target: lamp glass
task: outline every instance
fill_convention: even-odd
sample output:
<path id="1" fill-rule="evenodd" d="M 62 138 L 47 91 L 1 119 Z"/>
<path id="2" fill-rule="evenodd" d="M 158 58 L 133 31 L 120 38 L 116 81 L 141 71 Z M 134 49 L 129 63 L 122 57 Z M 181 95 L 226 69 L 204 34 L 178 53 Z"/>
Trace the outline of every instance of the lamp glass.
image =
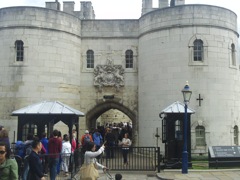
<path id="1" fill-rule="evenodd" d="M 184 87 L 184 89 L 182 90 L 184 101 L 185 102 L 189 102 L 191 97 L 192 91 L 191 91 L 189 86 L 187 83 Z"/>
<path id="2" fill-rule="evenodd" d="M 184 102 L 189 102 L 191 98 L 192 91 L 182 91 L 184 100 Z"/>

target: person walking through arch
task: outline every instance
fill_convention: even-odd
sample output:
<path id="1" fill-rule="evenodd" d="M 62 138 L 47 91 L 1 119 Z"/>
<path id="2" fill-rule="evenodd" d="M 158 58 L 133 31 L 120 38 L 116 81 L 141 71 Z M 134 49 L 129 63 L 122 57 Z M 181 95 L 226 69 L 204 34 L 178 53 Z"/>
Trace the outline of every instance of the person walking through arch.
<path id="1" fill-rule="evenodd" d="M 107 128 L 107 132 L 105 136 L 105 140 L 106 152 L 106 158 L 114 158 L 114 153 L 115 139 L 115 135 L 113 134 L 111 129 L 109 128 Z"/>
<path id="2" fill-rule="evenodd" d="M 128 156 L 129 148 L 131 145 L 131 141 L 128 136 L 128 133 L 126 133 L 125 132 L 124 137 L 120 143 L 120 146 L 122 146 L 122 153 L 124 162 L 124 166 L 127 166 L 129 162 L 128 161 Z"/>

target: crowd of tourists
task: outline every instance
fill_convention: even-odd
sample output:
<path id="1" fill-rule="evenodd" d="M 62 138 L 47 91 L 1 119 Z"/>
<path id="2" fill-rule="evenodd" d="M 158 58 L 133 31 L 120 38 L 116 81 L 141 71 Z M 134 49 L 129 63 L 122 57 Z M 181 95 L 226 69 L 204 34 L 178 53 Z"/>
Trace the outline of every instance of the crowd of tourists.
<path id="1" fill-rule="evenodd" d="M 19 179 L 26 180 L 45 180 L 48 173 L 50 174 L 50 180 L 55 180 L 57 175 L 63 170 L 65 176 L 68 176 L 70 161 L 70 157 L 76 148 L 76 139 L 75 132 L 73 132 L 73 138 L 70 144 L 69 135 L 65 134 L 62 136 L 60 131 L 54 130 L 50 138 L 47 138 L 46 133 L 43 133 L 41 138 L 39 138 L 30 133 L 27 136 L 27 140 L 23 142 L 21 141 L 17 141 L 14 149 L 11 149 L 8 135 L 8 131 L 2 126 L 0 126 L 0 168 L 1 180 L 15 180 Z M 23 171 L 19 166 L 17 162 L 20 158 L 23 163 Z"/>
<path id="2" fill-rule="evenodd" d="M 128 156 L 129 148 L 133 142 L 129 139 L 132 137 L 132 127 L 128 124 L 119 123 L 119 124 L 113 123 L 115 124 L 107 124 L 104 126 L 98 126 L 97 129 L 86 130 L 84 135 L 81 136 L 82 154 L 82 159 L 84 159 L 84 162 L 80 170 L 81 179 L 86 180 L 90 179 L 95 180 L 99 177 L 98 171 L 97 171 L 96 167 L 105 171 L 108 169 L 105 165 L 99 164 L 97 160 L 104 150 L 106 151 L 106 158 L 114 158 L 115 151 L 114 147 L 118 146 L 122 146 L 122 151 L 124 167 L 128 165 Z M 115 176 L 115 180 L 122 180 L 122 175 L 117 173 Z"/>
<path id="3" fill-rule="evenodd" d="M 8 132 L 3 126 L 0 126 L 0 172 L 2 180 L 16 180 L 20 178 L 23 180 L 45 180 L 48 173 L 50 176 L 50 180 L 55 180 L 60 171 L 63 171 L 65 176 L 69 176 L 70 155 L 76 150 L 78 144 L 81 146 L 84 162 L 81 168 L 81 179 L 84 179 L 83 175 L 89 176 L 86 172 L 91 172 L 92 179 L 96 179 L 99 177 L 98 172 L 93 168 L 97 167 L 103 169 L 104 171 L 108 168 L 98 163 L 97 160 L 104 150 L 106 151 L 106 158 L 114 158 L 114 147 L 121 146 L 122 148 L 123 159 L 124 165 L 128 165 L 127 154 L 132 142 L 132 128 L 130 124 L 118 123 L 111 124 L 107 124 L 104 126 L 98 126 L 96 129 L 86 130 L 78 142 L 75 131 L 73 129 L 72 140 L 69 139 L 69 135 L 65 133 L 62 137 L 61 131 L 54 130 L 49 138 L 46 133 L 42 133 L 41 138 L 37 137 L 30 133 L 27 136 L 27 141 L 17 141 L 15 144 L 15 148 L 11 150 Z M 19 157 L 23 162 L 23 169 L 18 169 L 18 165 L 17 161 Z M 115 177 L 118 179 L 122 176 L 119 174 Z M 92 170 L 88 171 L 90 167 Z"/>

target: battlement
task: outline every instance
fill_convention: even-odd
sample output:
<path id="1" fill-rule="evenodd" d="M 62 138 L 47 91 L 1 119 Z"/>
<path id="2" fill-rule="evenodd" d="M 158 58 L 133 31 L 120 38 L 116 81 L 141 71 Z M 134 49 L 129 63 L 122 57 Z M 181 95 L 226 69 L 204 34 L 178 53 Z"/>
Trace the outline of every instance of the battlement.
<path id="1" fill-rule="evenodd" d="M 169 0 L 158 0 L 158 8 L 163 8 L 171 6 L 182 5 L 184 5 L 185 4 L 185 0 L 170 0 L 170 4 L 169 5 Z M 153 8 L 153 0 L 142 0 L 142 15 L 143 15 L 151 11 L 156 10 L 156 8 Z"/>
<path id="2" fill-rule="evenodd" d="M 80 5 L 81 10 L 79 11 L 74 11 L 75 3 L 74 1 L 63 1 L 63 12 L 65 12 L 73 15 L 80 18 L 81 19 L 95 19 L 95 15 L 93 7 L 91 1 L 82 1 Z M 59 11 L 61 10 L 61 6 L 60 2 L 57 1 L 59 0 L 55 0 L 55 2 L 46 2 L 46 8 L 51 9 L 57 10 Z"/>

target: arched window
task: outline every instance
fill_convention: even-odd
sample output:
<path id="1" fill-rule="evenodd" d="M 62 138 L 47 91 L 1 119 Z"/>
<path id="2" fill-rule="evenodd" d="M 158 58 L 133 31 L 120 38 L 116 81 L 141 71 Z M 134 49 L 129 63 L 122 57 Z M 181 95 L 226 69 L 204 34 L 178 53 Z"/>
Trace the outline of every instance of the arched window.
<path id="1" fill-rule="evenodd" d="M 94 68 L 94 54 L 93 50 L 88 50 L 87 53 L 87 68 Z"/>
<path id="2" fill-rule="evenodd" d="M 202 126 L 197 126 L 195 130 L 196 132 L 196 146 L 206 146 L 205 135 L 205 128 Z"/>
<path id="3" fill-rule="evenodd" d="M 238 141 L 239 143 L 238 139 L 239 133 L 238 126 L 234 126 L 234 145 L 239 145 L 239 144 Z"/>
<path id="4" fill-rule="evenodd" d="M 203 61 L 203 49 L 204 51 L 203 46 L 203 41 L 199 39 L 198 39 L 194 41 L 194 54 L 193 52 L 194 57 L 194 61 Z"/>
<path id="5" fill-rule="evenodd" d="M 127 50 L 125 53 L 126 68 L 133 68 L 133 51 L 131 50 Z"/>
<path id="6" fill-rule="evenodd" d="M 181 128 L 181 124 L 180 120 L 176 120 L 175 123 L 175 138 L 178 140 L 182 140 L 182 133 Z"/>
<path id="7" fill-rule="evenodd" d="M 236 66 L 236 54 L 235 45 L 233 44 L 231 44 L 231 55 L 232 65 L 235 66 Z"/>
<path id="8" fill-rule="evenodd" d="M 24 59 L 24 45 L 23 41 L 19 40 L 17 40 L 16 42 L 15 40 L 15 45 L 16 57 L 16 61 L 23 61 Z"/>

